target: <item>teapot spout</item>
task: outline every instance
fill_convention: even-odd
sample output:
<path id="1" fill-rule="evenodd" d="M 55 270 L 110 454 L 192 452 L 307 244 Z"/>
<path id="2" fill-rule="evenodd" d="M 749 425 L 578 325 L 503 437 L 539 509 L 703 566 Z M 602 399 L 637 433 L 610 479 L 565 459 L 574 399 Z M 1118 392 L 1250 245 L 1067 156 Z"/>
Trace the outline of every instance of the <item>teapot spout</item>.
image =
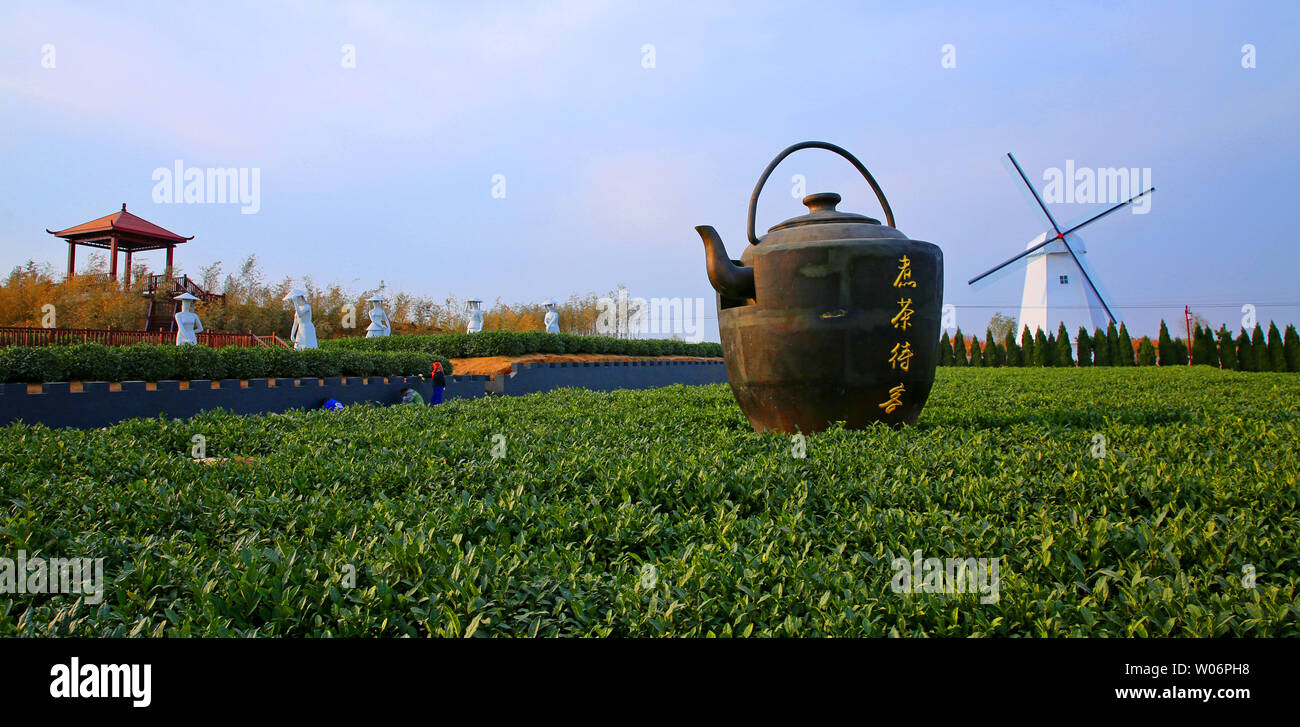
<path id="1" fill-rule="evenodd" d="M 724 245 L 715 229 L 711 226 L 698 226 L 694 229 L 701 235 L 706 251 L 706 262 L 708 278 L 715 290 L 724 298 L 744 300 L 755 298 L 754 271 L 752 267 L 737 265 L 729 259 Z"/>

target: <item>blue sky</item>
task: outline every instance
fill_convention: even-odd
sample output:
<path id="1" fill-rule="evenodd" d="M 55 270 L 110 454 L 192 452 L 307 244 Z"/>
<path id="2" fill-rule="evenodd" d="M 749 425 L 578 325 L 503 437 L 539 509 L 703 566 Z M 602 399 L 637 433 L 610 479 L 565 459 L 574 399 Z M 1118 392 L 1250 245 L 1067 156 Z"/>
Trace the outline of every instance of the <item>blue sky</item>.
<path id="1" fill-rule="evenodd" d="M 0 147 L 5 189 L 0 198 L 0 265 L 7 269 L 32 257 L 63 267 L 67 247 L 44 233 L 106 214 L 120 206 L 195 240 L 177 250 L 177 262 L 189 273 L 216 259 L 229 269 L 254 252 L 271 274 L 361 289 L 379 284 L 423 295 L 528 301 L 628 286 L 632 295 L 712 298 L 694 225 L 713 224 L 738 258 L 749 192 L 766 163 L 785 146 L 808 138 L 832 141 L 859 155 L 883 186 L 904 234 L 941 245 L 946 257 L 945 302 L 957 305 L 960 326 L 980 332 L 993 311 L 1017 312 L 1021 275 L 972 291 L 965 280 L 1020 250 L 1044 225 L 999 162 L 1011 150 L 1041 188 L 1044 169 L 1065 166 L 1150 168 L 1157 191 L 1147 215 L 1116 214 L 1087 229 L 1088 258 L 1134 333 L 1154 333 L 1160 317 L 1179 322 L 1184 303 L 1214 322 L 1239 326 L 1242 304 L 1256 304 L 1261 320 L 1300 321 L 1300 242 L 1293 231 L 1294 180 L 1300 165 L 1300 7 L 1295 3 L 1090 3 L 1056 9 L 1039 3 L 973 4 L 723 2 L 373 3 L 135 3 L 8 2 L 0 10 Z M 797 153 L 774 174 L 757 215 L 762 229 L 804 210 L 791 195 L 791 175 L 804 174 L 808 191 L 838 191 L 847 210 L 877 214 L 875 199 L 849 166 L 824 151 Z M 154 204 L 154 169 L 184 165 L 260 169 L 260 210 L 242 215 L 237 204 Z M 1058 219 L 1073 218 L 1093 205 L 1053 204 Z M 355 47 L 356 68 L 342 68 L 343 44 Z M 1242 68 L 1244 44 L 1255 46 L 1256 68 Z M 492 197 L 494 175 L 505 175 L 505 198 Z M 940 65 L 946 44 L 955 48 L 955 68 Z M 42 66 L 46 45 L 54 46 L 54 68 Z M 645 68 L 646 44 L 653 45 L 654 68 Z M 711 308 L 707 338 L 717 340 Z M 162 255 L 143 256 L 159 269 Z"/>

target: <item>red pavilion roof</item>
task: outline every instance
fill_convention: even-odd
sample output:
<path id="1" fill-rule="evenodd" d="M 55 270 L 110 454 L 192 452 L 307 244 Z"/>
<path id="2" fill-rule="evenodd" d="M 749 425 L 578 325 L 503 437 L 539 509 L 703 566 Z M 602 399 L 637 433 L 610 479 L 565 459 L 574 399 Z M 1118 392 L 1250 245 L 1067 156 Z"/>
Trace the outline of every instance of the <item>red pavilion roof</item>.
<path id="1" fill-rule="evenodd" d="M 124 233 L 135 236 L 173 243 L 181 243 L 191 240 L 193 236 L 183 237 L 128 212 L 124 203 L 121 210 L 91 221 L 59 231 L 46 230 L 49 234 L 66 238 L 93 236 L 110 232 Z"/>

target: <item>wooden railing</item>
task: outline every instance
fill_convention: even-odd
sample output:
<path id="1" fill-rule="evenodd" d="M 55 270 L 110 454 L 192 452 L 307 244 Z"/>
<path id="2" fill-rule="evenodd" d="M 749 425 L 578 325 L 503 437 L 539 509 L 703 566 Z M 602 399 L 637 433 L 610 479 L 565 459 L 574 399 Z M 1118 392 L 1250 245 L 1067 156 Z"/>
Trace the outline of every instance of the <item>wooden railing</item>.
<path id="1" fill-rule="evenodd" d="M 225 295 L 205 291 L 194 281 L 186 275 L 172 277 L 165 274 L 150 274 L 144 279 L 143 295 L 152 298 L 161 293 L 166 294 L 169 298 L 182 293 L 190 293 L 205 302 L 224 302 Z"/>
<path id="2" fill-rule="evenodd" d="M 285 340 L 280 338 L 273 332 L 266 336 L 253 336 L 257 346 L 272 347 L 278 345 L 290 349 L 294 348 L 293 344 Z"/>
<path id="3" fill-rule="evenodd" d="M 156 344 L 171 344 L 175 342 L 175 332 L 108 329 L 39 328 L 30 327 L 0 327 L 0 346 L 37 346 L 91 342 L 115 346 L 143 343 Z M 217 348 L 227 346 L 239 346 L 248 347 L 263 345 L 253 333 L 229 333 L 204 331 L 197 334 L 197 344 Z"/>

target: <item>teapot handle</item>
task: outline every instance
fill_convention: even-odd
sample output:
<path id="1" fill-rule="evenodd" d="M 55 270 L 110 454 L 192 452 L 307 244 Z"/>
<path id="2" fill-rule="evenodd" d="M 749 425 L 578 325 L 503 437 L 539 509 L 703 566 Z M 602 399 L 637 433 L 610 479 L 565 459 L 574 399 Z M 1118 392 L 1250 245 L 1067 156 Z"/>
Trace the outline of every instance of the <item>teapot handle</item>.
<path id="1" fill-rule="evenodd" d="M 756 205 L 764 184 L 779 163 L 795 151 L 810 148 L 824 149 L 838 154 L 850 162 L 863 176 L 871 186 L 881 204 L 886 216 L 887 224 L 891 227 L 896 226 L 892 210 L 877 182 L 863 164 L 845 149 L 827 142 L 815 141 L 806 141 L 792 145 L 781 152 L 767 167 L 762 174 L 751 197 L 748 210 L 747 233 L 750 243 L 755 245 L 759 242 L 755 234 Z"/>

